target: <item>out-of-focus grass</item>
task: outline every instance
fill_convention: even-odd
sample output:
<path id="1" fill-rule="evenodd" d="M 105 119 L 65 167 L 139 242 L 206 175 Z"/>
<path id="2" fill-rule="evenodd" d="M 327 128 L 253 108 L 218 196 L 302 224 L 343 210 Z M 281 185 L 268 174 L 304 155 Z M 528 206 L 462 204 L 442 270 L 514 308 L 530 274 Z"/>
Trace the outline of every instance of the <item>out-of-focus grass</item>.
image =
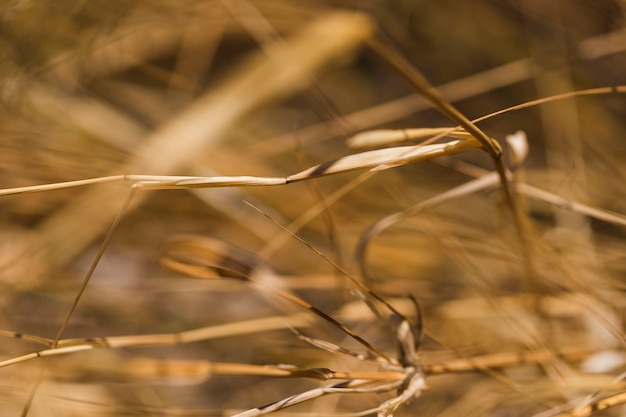
<path id="1" fill-rule="evenodd" d="M 270 39 L 287 38 L 328 11 L 356 9 L 352 2 L 303 2 L 271 0 L 246 3 L 204 2 L 12 2 L 0 15 L 2 97 L 0 155 L 1 189 L 107 175 L 145 157 L 156 172 L 114 172 L 120 174 L 240 175 L 281 176 L 351 153 L 344 140 L 355 132 L 375 128 L 452 126 L 413 92 L 407 84 L 363 46 L 356 45 L 333 57 L 315 75 L 315 87 L 300 92 L 291 84 L 223 124 L 217 134 L 205 125 L 189 126 L 191 135 L 206 131 L 212 142 L 180 156 L 177 147 L 186 137 L 175 137 L 169 152 L 146 156 L 152 139 L 205 98 L 238 81 L 247 60 L 271 56 Z M 578 344 L 623 350 L 622 291 L 626 268 L 624 228 L 591 219 L 542 202 L 524 198 L 534 259 L 539 271 L 543 314 L 533 312 L 513 228 L 498 192 L 481 192 L 421 213 L 371 241 L 367 262 L 372 287 L 383 295 L 413 294 L 424 306 L 426 327 L 445 347 L 426 338 L 424 360 L 455 356 L 442 351 L 452 347 L 465 356 L 547 346 L 554 348 Z M 626 63 L 623 3 L 617 2 L 529 2 L 448 0 L 436 2 L 359 2 L 356 10 L 367 13 L 398 47 L 470 119 L 532 99 L 575 90 L 621 84 Z M 311 182 L 252 189 L 149 192 L 125 217 L 74 314 L 64 338 L 172 332 L 268 315 L 291 313 L 245 286 L 187 280 L 158 268 L 159 247 L 168 236 L 184 232 L 208 235 L 254 251 L 271 241 L 280 230 L 242 202 L 250 200 L 284 225 L 358 175 L 344 174 Z M 50 360 L 30 415 L 130 415 L 171 414 L 251 407 L 300 391 L 309 382 L 271 381 L 239 377 L 216 377 L 204 382 L 158 378 L 138 379 L 91 370 L 90 364 L 107 363 L 114 369 L 125 357 L 148 356 L 262 363 L 289 363 L 345 369 L 362 365 L 313 350 L 285 330 L 172 347 L 98 351 Z M 1 197 L 0 272 L 3 289 L 0 328 L 54 338 L 125 190 L 115 190 L 94 207 L 101 186 Z M 531 150 L 522 172 L 526 182 L 573 200 L 618 213 L 626 213 L 624 98 L 618 94 L 569 100 L 511 113 L 481 122 L 480 127 L 499 140 L 520 129 L 526 132 Z M 592 379 L 579 365 L 556 361 L 552 367 L 517 367 L 503 371 L 505 382 L 481 373 L 429 378 L 430 390 L 399 414 L 442 415 L 532 414 L 606 388 L 620 368 L 603 371 Z M 329 209 L 332 222 L 320 215 L 298 233 L 307 241 L 333 255 L 355 274 L 354 250 L 362 232 L 379 219 L 470 180 L 452 168 L 428 162 L 384 171 L 358 186 Z M 312 287 L 297 291 L 330 314 L 353 300 L 349 285 L 313 252 L 291 240 L 267 261 L 299 288 L 306 277 L 317 276 Z M 2 369 L 1 405 L 8 413 L 18 414 L 39 374 L 39 360 Z M 375 407 L 383 399 L 373 395 L 328 400 L 305 411 L 326 413 Z M 365 320 L 351 320 L 350 324 L 377 344 L 393 349 L 388 333 Z M 23 341 L 2 340 L 2 357 L 7 358 L 40 349 Z M 491 170 L 489 158 L 477 151 L 454 158 Z M 252 87 L 224 100 L 225 112 L 257 93 Z M 306 332 L 338 342 L 341 336 L 321 323 Z M 299 53 L 302 60 L 318 51 L 314 43 Z"/>

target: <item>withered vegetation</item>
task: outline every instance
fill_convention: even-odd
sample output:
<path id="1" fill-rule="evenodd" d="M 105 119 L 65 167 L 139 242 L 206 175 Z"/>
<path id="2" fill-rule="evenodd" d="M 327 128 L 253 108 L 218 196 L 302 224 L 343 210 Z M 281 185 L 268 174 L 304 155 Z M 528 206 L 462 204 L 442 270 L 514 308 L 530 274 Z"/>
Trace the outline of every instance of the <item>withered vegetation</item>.
<path id="1" fill-rule="evenodd" d="M 535 416 L 621 414 L 626 401 L 623 309 L 626 272 L 626 100 L 625 3 L 615 0 L 591 2 L 482 0 L 425 2 L 244 0 L 202 1 L 12 1 L 0 12 L 0 120 L 0 280 L 1 286 L 0 408 L 3 415 L 184 416 L 276 413 L 306 415 Z"/>

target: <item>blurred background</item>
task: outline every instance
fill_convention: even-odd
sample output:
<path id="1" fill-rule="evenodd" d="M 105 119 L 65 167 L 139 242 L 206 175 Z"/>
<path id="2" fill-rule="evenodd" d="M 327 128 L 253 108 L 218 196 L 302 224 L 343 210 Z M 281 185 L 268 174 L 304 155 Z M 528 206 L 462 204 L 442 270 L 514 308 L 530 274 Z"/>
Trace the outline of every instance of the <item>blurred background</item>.
<path id="1" fill-rule="evenodd" d="M 210 176 L 241 175 L 282 177 L 355 152 L 345 144 L 350 135 L 371 129 L 453 126 L 366 46 L 371 36 L 383 36 L 470 120 L 530 100 L 583 89 L 623 85 L 626 66 L 625 2 L 619 0 L 583 1 L 285 1 L 13 1 L 5 2 L 0 11 L 0 189 L 4 189 L 123 174 Z M 623 293 L 626 274 L 626 166 L 626 114 L 623 95 L 615 93 L 557 101 L 480 121 L 479 127 L 503 144 L 506 136 L 522 130 L 528 139 L 529 155 L 518 171 L 523 182 L 569 200 L 616 214 L 604 222 L 543 200 L 521 197 L 536 276 L 529 278 L 510 214 L 497 187 L 450 200 L 388 228 L 368 242 L 365 268 L 369 287 L 403 306 L 409 293 L 421 302 L 426 330 L 421 357 L 426 364 L 461 357 L 549 347 L 555 351 L 570 346 L 623 351 Z M 377 221 L 447 191 L 494 167 L 486 153 L 476 151 L 451 158 L 398 167 L 360 181 L 359 171 L 276 187 L 141 191 L 135 195 L 64 332 L 62 339 L 179 332 L 207 326 L 231 325 L 262 317 L 278 317 L 312 336 L 360 349 L 313 315 L 306 325 L 289 319 L 301 310 L 243 283 L 188 279 L 158 266 L 162 245 L 174 235 L 196 234 L 261 255 L 273 285 L 292 290 L 393 355 L 394 343 L 388 325 L 363 309 L 351 283 L 313 251 L 292 238 L 278 244 L 281 228 L 243 202 L 250 202 L 283 226 L 298 220 L 313 207 L 322 213 L 305 222 L 297 234 L 361 279 L 355 251 L 363 233 Z M 208 361 L 329 367 L 338 370 L 377 369 L 360 361 L 315 349 L 282 326 L 266 330 L 245 325 L 238 335 L 174 346 L 101 349 L 1 368 L 0 403 L 4 415 L 19 415 L 44 368 L 29 415 L 222 415 L 267 403 L 318 385 L 309 381 L 204 375 L 198 370 Z M 0 329 L 54 339 L 106 234 L 130 192 L 130 183 L 117 182 L 0 197 Z M 593 393 L 621 389 L 613 383 L 624 367 L 557 360 L 548 365 L 508 366 L 496 377 L 479 373 L 428 377 L 429 391 L 396 415 L 534 415 Z M 390 396 L 369 394 L 323 399 L 285 413 L 338 414 L 375 407 Z M 188 360 L 199 375 L 142 372 L 136 359 Z M 2 360 L 43 349 L 37 343 L 6 338 L 1 343 Z M 343 187 L 348 187 L 336 202 L 329 200 Z M 619 406 L 604 413 L 620 414 Z"/>

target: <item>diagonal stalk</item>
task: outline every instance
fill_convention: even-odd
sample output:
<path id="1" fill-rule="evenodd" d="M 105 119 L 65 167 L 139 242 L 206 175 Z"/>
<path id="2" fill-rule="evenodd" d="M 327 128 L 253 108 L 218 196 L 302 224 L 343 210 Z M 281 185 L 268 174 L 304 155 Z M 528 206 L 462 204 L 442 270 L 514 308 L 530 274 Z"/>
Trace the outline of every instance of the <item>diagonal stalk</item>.
<path id="1" fill-rule="evenodd" d="M 514 225 L 520 245 L 530 293 L 539 294 L 537 269 L 532 254 L 530 242 L 525 232 L 525 221 L 509 182 L 508 173 L 502 157 L 503 151 L 498 142 L 488 136 L 479 128 L 444 98 L 440 94 L 415 67 L 408 62 L 400 53 L 385 40 L 379 36 L 374 38 L 370 38 L 367 43 L 370 49 L 408 81 L 414 88 L 433 104 L 436 109 L 462 127 L 480 142 L 485 151 L 491 156 L 502 187 L 504 198 L 513 216 Z M 537 299 L 535 307 L 539 307 Z"/>

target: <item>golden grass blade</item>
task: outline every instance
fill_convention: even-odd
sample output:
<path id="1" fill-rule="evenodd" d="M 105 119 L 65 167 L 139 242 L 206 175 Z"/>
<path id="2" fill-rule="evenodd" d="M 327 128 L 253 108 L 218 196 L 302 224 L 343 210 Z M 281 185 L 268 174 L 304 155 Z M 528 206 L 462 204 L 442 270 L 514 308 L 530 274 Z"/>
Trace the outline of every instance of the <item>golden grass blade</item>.
<path id="1" fill-rule="evenodd" d="M 567 100 L 579 97 L 600 95 L 621 94 L 626 94 L 626 85 L 615 85 L 617 86 L 600 87 L 568 92 L 525 102 L 517 105 L 512 106 L 493 112 L 472 120 L 473 123 L 477 123 L 504 114 L 536 106 L 555 102 L 563 100 Z"/>
<path id="2" fill-rule="evenodd" d="M 294 327 L 303 327 L 311 324 L 308 315 L 304 313 L 286 316 L 250 320 L 234 323 L 191 330 L 173 334 L 165 334 L 118 336 L 84 339 L 67 339 L 59 341 L 56 348 L 35 352 L 0 362 L 0 368 L 42 357 L 64 355 L 86 350 L 106 348 L 113 349 L 133 347 L 173 345 L 260 332 L 284 328 L 287 322 Z M 405 371 L 359 372 L 334 371 L 318 368 L 310 371 L 305 368 L 290 366 L 282 366 L 217 363 L 199 360 L 195 361 L 188 361 L 164 359 L 137 358 L 135 359 L 121 359 L 129 365 L 121 366 L 115 372 L 122 374 L 131 368 L 130 364 L 136 364 L 160 370 L 153 374 L 185 376 L 186 369 L 196 366 L 205 370 L 200 372 L 207 377 L 211 374 L 244 374 L 291 377 L 304 377 L 327 380 L 332 379 L 350 379 L 395 380 L 406 376 Z M 453 359 L 443 362 L 422 364 L 426 375 L 473 372 L 529 364 L 547 363 L 552 360 L 555 353 L 549 349 L 491 354 L 467 358 Z M 603 350 L 587 346 L 572 346 L 559 349 L 558 356 L 569 361 L 576 361 Z M 1 331 L 0 336 L 22 339 L 49 346 L 53 343 L 51 339 L 5 331 Z M 316 339 L 313 344 L 323 343 L 330 350 L 337 346 Z M 141 372 L 132 370 L 127 373 L 133 375 L 141 374 L 150 375 L 147 371 Z M 311 339 L 298 333 L 296 334 L 303 339 Z M 200 375 L 195 371 L 194 376 Z M 171 372 L 163 370 L 168 368 Z M 269 370 L 264 373 L 263 369 Z"/>
<path id="3" fill-rule="evenodd" d="M 626 226 L 626 216 L 619 213 L 612 212 L 607 210 L 588 206 L 588 205 L 567 199 L 555 194 L 527 184 L 520 183 L 515 185 L 515 189 L 519 192 L 529 197 L 534 198 L 549 203 L 555 207 L 571 211 L 609 223 L 612 223 L 617 225 Z"/>
<path id="4" fill-rule="evenodd" d="M 50 349 L 34 352 L 0 362 L 0 368 L 13 365 L 42 357 L 64 355 L 86 350 L 105 348 L 117 349 L 122 348 L 148 346 L 167 346 L 257 333 L 267 331 L 285 329 L 287 325 L 296 328 L 309 326 L 311 322 L 310 315 L 306 313 L 299 313 L 286 316 L 280 316 L 241 321 L 234 323 L 205 327 L 174 333 L 100 337 L 59 340 L 53 348 L 54 340 L 2 330 L 0 336 L 26 340 L 52 347 Z"/>
<path id="5" fill-rule="evenodd" d="M 383 146 L 401 142 L 422 139 L 433 136 L 443 135 L 460 139 L 469 139 L 473 137 L 470 134 L 463 130 L 451 128 L 414 128 L 410 129 L 392 129 L 372 130 L 359 133 L 346 140 L 347 145 L 352 148 L 373 147 Z"/>
<path id="6" fill-rule="evenodd" d="M 0 196 L 40 192 L 104 183 L 117 182 L 131 182 L 133 187 L 145 190 L 155 190 L 227 187 L 265 186 L 284 185 L 290 182 L 300 181 L 321 176 L 342 173 L 362 169 L 374 168 L 383 169 L 443 156 L 447 156 L 465 152 L 482 147 L 480 143 L 472 138 L 438 144 L 397 147 L 360 153 L 347 156 L 334 161 L 330 161 L 286 177 L 228 176 L 202 177 L 154 175 L 118 175 L 50 184 L 4 189 L 0 191 Z"/>
<path id="7" fill-rule="evenodd" d="M 4 189 L 0 190 L 0 196 L 23 194 L 29 193 L 33 193 L 71 188 L 102 183 L 115 182 L 123 180 L 125 176 L 123 175 L 115 175 L 96 178 L 49 184 L 30 186 Z"/>
<path id="8" fill-rule="evenodd" d="M 299 173 L 287 177 L 289 182 L 297 181 L 320 176 L 347 172 L 359 169 L 371 168 L 378 169 L 386 169 L 405 164 L 424 160 L 441 156 L 457 154 L 481 147 L 480 142 L 472 138 L 472 139 L 452 141 L 440 144 L 397 147 L 365 152 L 344 157 L 340 159 L 322 164 L 308 169 Z"/>
<path id="9" fill-rule="evenodd" d="M 283 185 L 287 183 L 286 178 L 276 177 L 231 176 L 233 177 L 218 176 L 220 177 L 191 177 L 179 179 L 172 177 L 169 179 L 164 178 L 160 181 L 140 182 L 135 184 L 136 187 L 146 190 L 186 189 L 191 188 L 233 187 L 262 186 Z"/>

